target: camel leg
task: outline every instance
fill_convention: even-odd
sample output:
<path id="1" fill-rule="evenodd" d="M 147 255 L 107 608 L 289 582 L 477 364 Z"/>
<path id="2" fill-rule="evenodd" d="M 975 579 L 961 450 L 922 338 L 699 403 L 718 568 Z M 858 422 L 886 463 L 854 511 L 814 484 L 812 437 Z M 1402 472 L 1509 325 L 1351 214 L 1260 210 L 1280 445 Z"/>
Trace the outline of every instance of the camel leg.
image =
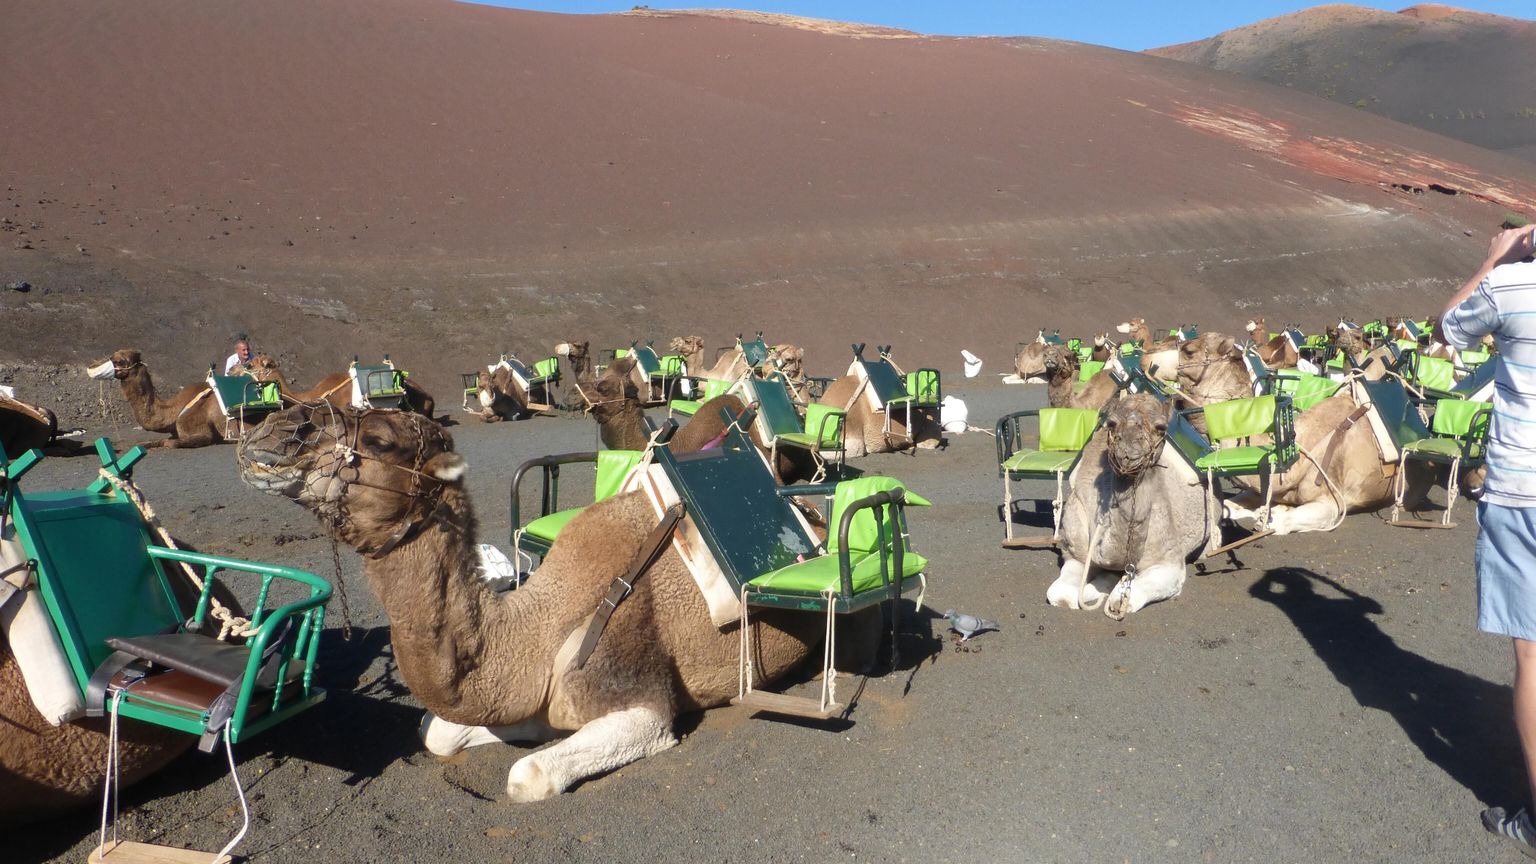
<path id="1" fill-rule="evenodd" d="M 425 714 L 419 729 L 419 733 L 428 751 L 438 756 L 450 756 L 469 748 L 486 744 L 519 742 L 530 743 L 543 743 L 558 737 L 561 733 L 540 719 L 532 718 L 519 724 L 492 727 L 460 725 L 437 717 L 429 712 Z"/>
<path id="2" fill-rule="evenodd" d="M 1122 610 L 1127 614 L 1136 612 L 1151 603 L 1173 598 L 1180 594 L 1186 579 L 1187 569 L 1183 563 L 1175 564 L 1155 564 L 1139 571 L 1131 582 L 1127 606 Z"/>
<path id="3" fill-rule="evenodd" d="M 1047 590 L 1048 604 L 1061 608 L 1074 609 L 1082 608 L 1079 603 L 1079 581 L 1082 577 L 1084 566 L 1083 562 L 1068 559 L 1063 566 L 1058 577 Z M 1085 606 L 1094 607 L 1100 599 L 1108 595 L 1117 581 L 1118 576 L 1096 568 L 1091 568 L 1086 582 L 1081 589 L 1081 601 Z"/>
<path id="4" fill-rule="evenodd" d="M 1330 496 L 1321 500 L 1294 507 L 1284 506 L 1272 506 L 1269 515 L 1269 527 L 1278 535 L 1329 530 L 1339 518 L 1338 507 Z M 1258 530 L 1258 513 L 1227 503 L 1227 514 L 1233 522 L 1248 530 Z"/>
<path id="5" fill-rule="evenodd" d="M 509 774 L 507 790 L 510 799 L 519 802 L 537 801 L 558 795 L 580 780 L 608 771 L 671 748 L 677 743 L 672 731 L 672 719 L 651 708 L 635 707 L 612 712 L 589 722 L 566 739 L 527 756 L 515 763 Z"/>

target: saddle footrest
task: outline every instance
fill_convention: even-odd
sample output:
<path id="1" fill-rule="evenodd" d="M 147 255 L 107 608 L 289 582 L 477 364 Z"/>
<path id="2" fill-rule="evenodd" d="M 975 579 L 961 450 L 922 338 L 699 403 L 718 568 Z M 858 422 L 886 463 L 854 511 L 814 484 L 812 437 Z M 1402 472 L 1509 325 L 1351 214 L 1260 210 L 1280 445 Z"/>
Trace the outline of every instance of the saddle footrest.
<path id="1" fill-rule="evenodd" d="M 94 848 L 88 858 L 90 864 L 211 864 L 228 864 L 233 859 L 228 855 L 223 855 L 214 860 L 211 852 L 168 846 L 125 841 L 121 842 L 113 840 Z"/>
<path id="2" fill-rule="evenodd" d="M 733 705 L 743 706 L 754 712 L 762 712 L 824 720 L 838 716 L 846 712 L 846 706 L 839 703 L 831 703 L 824 710 L 819 699 L 755 690 L 742 696 L 735 697 L 731 701 Z"/>

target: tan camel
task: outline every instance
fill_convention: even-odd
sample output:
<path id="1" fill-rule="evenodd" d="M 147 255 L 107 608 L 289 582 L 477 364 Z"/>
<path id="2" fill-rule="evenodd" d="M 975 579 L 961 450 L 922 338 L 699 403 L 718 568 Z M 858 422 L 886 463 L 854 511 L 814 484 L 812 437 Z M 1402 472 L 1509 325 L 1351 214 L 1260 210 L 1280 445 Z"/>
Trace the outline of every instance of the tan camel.
<path id="1" fill-rule="evenodd" d="M 1049 403 L 1053 407 L 1087 408 L 1099 411 L 1118 394 L 1120 388 L 1106 368 L 1096 373 L 1079 389 L 1080 368 L 1075 352 L 1063 345 L 1047 345 L 1042 357 L 1042 361 L 1047 378 Z"/>
<path id="2" fill-rule="evenodd" d="M 226 442 L 226 419 L 217 399 L 206 383 L 187 385 L 170 400 L 160 399 L 151 375 L 138 350 L 122 349 L 113 353 L 108 360 L 89 369 L 90 376 L 97 379 L 117 378 L 136 421 L 145 431 L 169 433 L 170 438 L 147 442 L 144 447 L 193 448 Z M 247 425 L 238 418 L 231 418 L 228 428 L 236 436 L 246 431 Z"/>
<path id="3" fill-rule="evenodd" d="M 1103 424 L 1086 446 L 1072 481 L 1072 492 L 1065 507 L 1061 548 L 1064 562 L 1057 578 L 1047 591 L 1048 603 L 1065 608 L 1103 608 L 1110 617 L 1121 618 L 1151 603 L 1178 596 L 1185 582 L 1188 562 L 1220 541 L 1216 510 L 1210 506 L 1200 477 L 1166 441 L 1171 406 L 1149 394 L 1133 394 L 1110 404 Z"/>
<path id="4" fill-rule="evenodd" d="M 1385 376 L 1393 360 L 1392 349 L 1384 344 L 1372 348 L 1361 330 L 1357 328 L 1337 327 L 1330 326 L 1325 331 L 1330 343 L 1349 357 L 1353 365 L 1366 380 L 1379 380 Z"/>
<path id="5" fill-rule="evenodd" d="M 1370 421 L 1356 412 L 1361 406 L 1347 385 L 1336 394 L 1296 416 L 1295 431 L 1301 455 L 1288 471 L 1272 479 L 1274 489 L 1269 526 L 1277 534 L 1332 530 L 1349 513 L 1376 511 L 1393 503 L 1393 463 L 1383 459 Z M 1180 363 L 1180 396 L 1196 406 L 1251 395 L 1251 379 L 1240 353 L 1221 348 L 1230 338 L 1205 334 L 1183 347 L 1198 346 L 1202 352 L 1197 362 Z M 1242 477 L 1235 481 L 1246 490 L 1239 500 L 1223 502 L 1227 516 L 1247 529 L 1258 530 L 1261 505 L 1259 478 Z M 1408 502 L 1420 502 L 1429 490 L 1433 475 L 1416 463 L 1408 463 Z"/>
<path id="6" fill-rule="evenodd" d="M 737 380 L 749 371 L 742 352 L 739 347 L 734 347 L 723 353 L 710 365 L 706 361 L 703 340 L 697 335 L 672 338 L 668 351 L 684 356 L 689 375 L 717 380 Z"/>
<path id="7" fill-rule="evenodd" d="M 337 407 L 348 407 L 351 402 L 351 376 L 345 371 L 327 375 L 308 390 L 294 392 L 273 357 L 265 354 L 257 354 L 247 365 L 247 371 L 260 382 L 276 381 L 285 400 L 292 403 L 310 403 L 324 400 Z M 431 395 L 406 377 L 403 384 L 407 409 L 432 419 L 435 408 L 435 401 Z"/>
<path id="8" fill-rule="evenodd" d="M 390 619 L 393 653 L 404 682 L 430 713 L 421 728 L 427 748 L 440 756 L 496 741 L 547 741 L 567 731 L 574 735 L 516 761 L 508 776 L 508 797 L 519 802 L 555 796 L 581 781 L 675 746 L 673 722 L 677 714 L 725 704 L 737 694 L 738 631 L 713 625 L 704 599 L 674 547 L 670 544 L 613 615 L 585 666 L 576 666 L 574 656 L 590 619 L 615 578 L 623 575 L 658 520 L 643 492 L 624 493 L 594 504 L 572 519 L 538 570 L 517 590 L 497 594 L 478 577 L 476 522 L 463 482 L 467 466 L 442 428 L 396 412 L 367 413 L 298 406 L 274 415 L 240 447 L 242 478 L 256 489 L 295 500 L 318 516 L 338 539 L 366 553 L 364 573 Z M 818 616 L 777 610 L 753 614 L 754 667 L 766 681 L 779 678 L 803 662 L 820 637 L 825 622 Z M 336 448 L 340 442 L 356 442 L 355 457 L 343 463 Z M 864 627 L 865 642 L 877 639 L 878 627 Z"/>
<path id="9" fill-rule="evenodd" d="M 1023 383 L 1037 383 L 1045 380 L 1045 370 L 1043 362 L 1043 356 L 1047 344 L 1042 340 L 1036 340 L 1020 347 L 1014 358 L 1014 373 Z"/>
<path id="10" fill-rule="evenodd" d="M 1127 335 L 1129 341 L 1137 342 L 1141 347 L 1141 368 L 1148 376 L 1171 382 L 1176 376 L 1176 351 L 1181 340 L 1177 337 L 1168 335 L 1155 340 L 1150 327 L 1144 318 L 1133 318 L 1116 326 L 1117 332 Z"/>
<path id="11" fill-rule="evenodd" d="M 1255 343 L 1255 352 L 1267 368 L 1296 368 L 1300 358 L 1297 348 L 1284 333 L 1277 333 L 1272 337 L 1267 337 L 1269 332 L 1265 318 L 1261 316 L 1248 321 L 1245 329 Z"/>
<path id="12" fill-rule="evenodd" d="M 863 382 L 857 375 L 849 374 L 838 379 L 827 387 L 818 402 L 843 409 L 847 412 L 844 430 L 845 455 L 849 458 L 857 458 L 872 453 L 898 452 L 917 449 L 935 449 L 942 443 L 943 435 L 936 410 L 913 408 L 910 415 L 912 429 L 907 428 L 907 412 L 900 407 L 876 410 Z"/>
<path id="13" fill-rule="evenodd" d="M 477 397 L 482 409 L 479 416 L 486 422 L 521 419 L 529 413 L 526 393 L 509 368 L 497 366 L 494 373 L 483 369 L 477 374 Z"/>

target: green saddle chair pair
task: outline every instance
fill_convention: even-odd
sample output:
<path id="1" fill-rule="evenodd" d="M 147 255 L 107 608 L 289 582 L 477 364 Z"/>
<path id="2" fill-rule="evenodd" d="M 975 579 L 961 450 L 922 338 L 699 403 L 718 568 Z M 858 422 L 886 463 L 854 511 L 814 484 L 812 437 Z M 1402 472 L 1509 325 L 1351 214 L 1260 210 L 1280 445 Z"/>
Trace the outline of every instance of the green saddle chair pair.
<path id="1" fill-rule="evenodd" d="M 1481 467 L 1484 463 L 1486 448 L 1492 417 L 1492 403 L 1452 398 L 1435 399 L 1428 435 L 1401 444 L 1397 474 L 1394 479 L 1394 503 L 1389 524 L 1399 527 L 1418 527 L 1455 528 L 1451 516 L 1459 493 L 1459 470 Z M 1401 519 L 1407 486 L 1406 469 L 1409 461 L 1448 466 L 1447 501 L 1439 522 Z"/>

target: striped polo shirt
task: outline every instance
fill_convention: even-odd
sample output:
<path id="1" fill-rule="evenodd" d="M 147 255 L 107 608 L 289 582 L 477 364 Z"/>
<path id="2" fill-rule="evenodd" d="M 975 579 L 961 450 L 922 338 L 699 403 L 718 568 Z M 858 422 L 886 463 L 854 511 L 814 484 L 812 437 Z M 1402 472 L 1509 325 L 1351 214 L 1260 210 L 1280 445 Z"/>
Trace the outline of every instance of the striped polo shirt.
<path id="1" fill-rule="evenodd" d="M 1493 417 L 1489 438 L 1484 500 L 1507 507 L 1536 507 L 1536 262 L 1527 261 L 1497 266 L 1468 298 L 1449 312 L 1441 326 L 1452 347 L 1466 350 L 1485 335 L 1492 334 L 1503 360 L 1496 376 Z"/>

